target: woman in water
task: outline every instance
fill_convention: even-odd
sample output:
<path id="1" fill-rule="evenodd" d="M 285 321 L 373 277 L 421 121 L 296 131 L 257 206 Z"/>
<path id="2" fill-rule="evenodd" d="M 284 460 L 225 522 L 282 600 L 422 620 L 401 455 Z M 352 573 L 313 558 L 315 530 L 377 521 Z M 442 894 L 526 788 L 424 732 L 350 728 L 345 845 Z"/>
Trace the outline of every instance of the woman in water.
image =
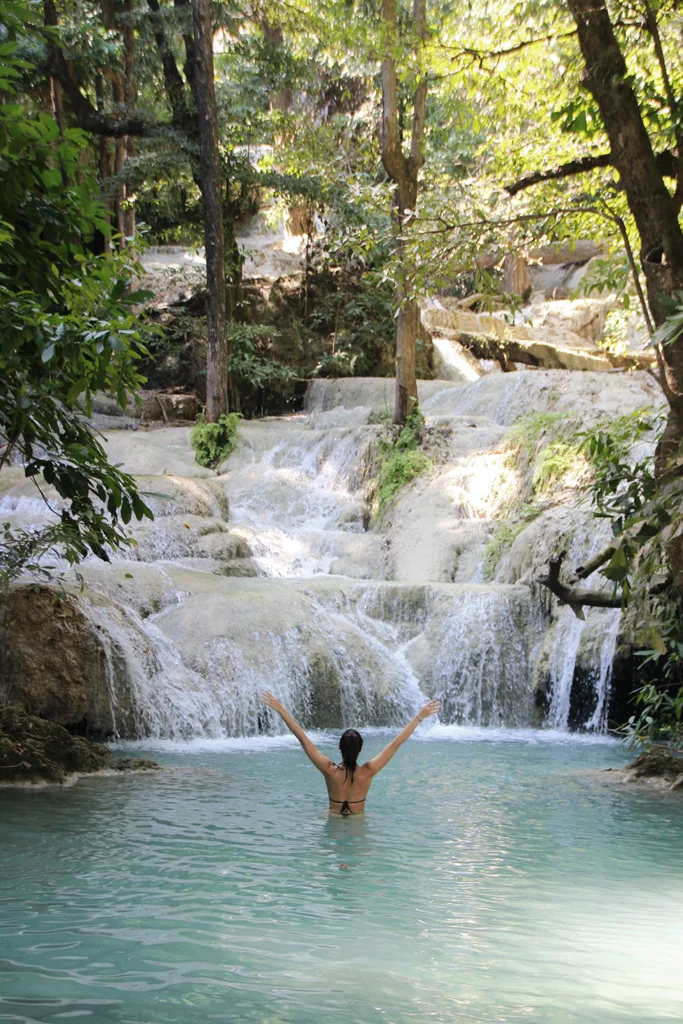
<path id="1" fill-rule="evenodd" d="M 280 715 L 287 727 L 300 742 L 307 756 L 324 776 L 328 792 L 330 812 L 345 815 L 362 813 L 371 783 L 373 778 L 389 761 L 422 721 L 439 712 L 440 702 L 435 700 L 428 702 L 382 751 L 363 765 L 357 765 L 357 759 L 364 743 L 361 736 L 355 729 L 347 729 L 340 738 L 339 747 L 343 762 L 338 765 L 320 752 L 301 727 L 274 696 L 267 690 L 263 695 L 264 702 Z"/>

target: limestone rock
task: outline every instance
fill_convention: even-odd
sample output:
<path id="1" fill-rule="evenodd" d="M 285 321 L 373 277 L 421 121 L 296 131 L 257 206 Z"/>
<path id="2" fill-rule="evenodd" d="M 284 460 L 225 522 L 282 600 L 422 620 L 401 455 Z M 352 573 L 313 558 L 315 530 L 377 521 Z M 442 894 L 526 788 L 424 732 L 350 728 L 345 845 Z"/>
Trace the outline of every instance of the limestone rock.
<path id="1" fill-rule="evenodd" d="M 558 300 L 541 303 L 527 308 L 534 330 L 546 332 L 553 337 L 571 333 L 590 343 L 598 342 L 603 333 L 607 314 L 614 304 L 608 299 L 585 298 L 573 300 Z"/>
<path id="2" fill-rule="evenodd" d="M 162 766 L 150 759 L 144 758 L 134 758 L 116 758 L 111 760 L 108 765 L 108 769 L 121 772 L 138 771 L 157 771 L 162 770 Z"/>
<path id="3" fill-rule="evenodd" d="M 138 418 L 142 422 L 168 421 L 182 420 L 195 421 L 199 412 L 196 394 L 158 391 L 141 391 L 140 396 L 140 405 L 133 401 L 129 404 L 127 411 L 130 416 Z"/>
<path id="4" fill-rule="evenodd" d="M 161 766 L 152 760 L 141 758 L 114 758 L 109 748 L 72 735 L 61 726 L 13 707 L 0 706 L 0 784 L 55 783 L 64 783 L 69 775 L 88 774 L 106 769 L 118 771 L 148 771 L 161 770 Z"/>
<path id="5" fill-rule="evenodd" d="M 108 685 L 105 649 L 96 631 L 72 598 L 62 597 L 47 588 L 12 587 L 4 600 L 0 617 L 0 701 L 62 726 L 80 726 L 84 723 L 93 732 L 106 735 L 112 731 L 113 726 Z"/>
<path id="6" fill-rule="evenodd" d="M 653 746 L 652 748 L 643 752 L 632 762 L 619 772 L 624 782 L 635 782 L 655 780 L 668 784 L 671 789 L 681 789 L 681 779 L 683 775 L 683 758 L 670 750 L 663 746 Z"/>
<path id="7" fill-rule="evenodd" d="M 545 245 L 531 251 L 529 255 L 533 259 L 539 259 L 544 265 L 583 263 L 604 253 L 605 248 L 601 243 L 585 240 L 578 240 L 572 243 Z"/>
<path id="8" fill-rule="evenodd" d="M 112 755 L 108 748 L 71 735 L 61 726 L 25 712 L 17 707 L 0 707 L 0 783 L 35 783 L 42 782 L 63 783 L 71 773 L 88 773 L 110 767 Z"/>
<path id="9" fill-rule="evenodd" d="M 485 371 L 480 362 L 470 351 L 454 339 L 434 335 L 433 340 L 435 374 L 438 379 L 462 383 L 475 380 L 484 375 Z"/>
<path id="10" fill-rule="evenodd" d="M 556 370 L 608 371 L 617 368 L 646 368 L 652 364 L 652 356 L 634 353 L 619 356 L 598 348 L 594 339 L 602 329 L 608 306 L 603 300 L 587 299 L 576 302 L 552 302 L 532 308 L 539 311 L 532 324 L 509 325 L 500 317 L 488 314 L 479 314 L 466 310 L 433 305 L 422 310 L 422 321 L 433 337 L 448 338 L 468 349 L 478 359 L 497 359 L 507 369 L 510 362 Z"/>

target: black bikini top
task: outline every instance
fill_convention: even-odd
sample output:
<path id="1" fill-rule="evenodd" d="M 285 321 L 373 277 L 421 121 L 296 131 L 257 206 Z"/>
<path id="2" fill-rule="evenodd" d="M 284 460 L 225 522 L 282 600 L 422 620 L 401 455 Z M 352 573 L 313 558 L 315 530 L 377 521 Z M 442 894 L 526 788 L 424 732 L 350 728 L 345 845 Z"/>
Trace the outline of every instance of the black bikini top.
<path id="1" fill-rule="evenodd" d="M 364 803 L 367 798 L 363 798 L 362 800 L 348 801 L 350 800 L 337 800 L 328 796 L 330 802 L 338 803 L 342 805 L 339 813 L 345 816 L 353 813 L 350 808 L 349 804 L 355 804 Z"/>

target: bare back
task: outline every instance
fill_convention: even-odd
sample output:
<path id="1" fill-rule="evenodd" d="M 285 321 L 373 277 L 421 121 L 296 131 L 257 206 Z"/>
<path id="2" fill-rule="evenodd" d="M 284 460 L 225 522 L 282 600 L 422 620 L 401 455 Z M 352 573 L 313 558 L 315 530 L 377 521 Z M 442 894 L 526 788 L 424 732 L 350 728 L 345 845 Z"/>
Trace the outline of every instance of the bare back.
<path id="1" fill-rule="evenodd" d="M 329 809 L 331 813 L 342 814 L 361 814 L 365 808 L 365 803 L 373 777 L 373 773 L 367 764 L 357 767 L 354 772 L 352 780 L 351 774 L 343 767 L 330 762 L 330 769 L 324 773 L 329 799 Z"/>

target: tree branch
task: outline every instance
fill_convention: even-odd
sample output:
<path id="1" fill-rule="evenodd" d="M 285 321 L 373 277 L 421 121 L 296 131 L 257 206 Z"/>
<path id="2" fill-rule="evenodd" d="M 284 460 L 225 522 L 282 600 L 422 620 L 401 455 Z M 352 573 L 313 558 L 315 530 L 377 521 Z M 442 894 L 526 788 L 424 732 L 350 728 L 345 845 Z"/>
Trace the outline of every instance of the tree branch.
<path id="1" fill-rule="evenodd" d="M 546 42 L 573 37 L 577 34 L 577 28 L 560 33 L 552 33 L 536 38 L 521 41 L 508 47 L 490 51 L 476 49 L 478 48 L 448 45 L 440 41 L 438 46 L 442 49 L 457 50 L 457 55 L 450 59 L 455 60 L 465 55 L 474 57 L 481 62 L 486 59 L 496 59 L 520 52 L 526 48 Z"/>
<path id="2" fill-rule="evenodd" d="M 537 581 L 549 589 L 559 599 L 561 603 L 568 604 L 579 618 L 583 618 L 582 606 L 609 608 L 622 608 L 622 602 L 621 595 L 611 595 L 603 591 L 582 588 L 567 585 L 560 580 L 560 573 L 566 552 L 562 552 L 557 559 L 550 560 L 546 572 L 537 577 Z"/>
<path id="3" fill-rule="evenodd" d="M 106 115 L 100 112 L 81 91 L 60 48 L 55 41 L 54 31 L 44 33 L 47 45 L 49 74 L 60 83 L 80 128 L 97 135 L 118 138 L 128 135 L 148 135 L 163 127 L 132 113 L 125 112 L 120 115 Z M 43 0 L 44 25 L 50 30 L 58 26 L 57 12 L 54 0 Z"/>
<path id="4" fill-rule="evenodd" d="M 503 187 L 511 197 L 519 192 L 539 183 L 552 180 L 556 180 L 589 172 L 594 169 L 610 166 L 613 160 L 610 153 L 579 158 L 546 170 L 528 172 L 515 182 Z"/>
<path id="5" fill-rule="evenodd" d="M 182 131 L 187 125 L 188 107 L 184 82 L 177 65 L 176 60 L 165 32 L 160 6 L 158 0 L 146 0 L 150 11 L 150 20 L 157 50 L 162 64 L 164 79 L 164 83 L 173 114 L 173 125 Z"/>
<path id="6" fill-rule="evenodd" d="M 395 42 L 396 12 L 395 0 L 382 0 L 382 14 L 386 36 L 387 54 L 382 61 L 381 70 L 383 99 L 381 151 L 382 162 L 386 171 L 394 181 L 401 181 L 405 176 L 405 167 L 406 159 L 402 150 L 398 121 L 398 84 L 395 63 L 391 50 Z"/>
<path id="7" fill-rule="evenodd" d="M 577 568 L 569 581 L 572 585 L 582 579 L 586 579 L 612 557 L 616 548 L 616 544 L 609 544 L 593 557 L 587 561 L 585 565 Z"/>
<path id="8" fill-rule="evenodd" d="M 683 133 L 680 126 L 679 111 L 679 105 L 673 90 L 667 66 L 660 35 L 656 15 L 649 2 L 645 0 L 646 18 L 647 27 L 652 37 L 654 46 L 660 69 L 670 112 L 675 129 L 675 136 L 678 153 L 678 178 L 675 198 L 680 206 L 683 201 Z"/>
<path id="9" fill-rule="evenodd" d="M 424 161 L 423 148 L 423 142 L 425 123 L 427 91 L 427 79 L 423 76 L 419 82 L 414 95 L 413 106 L 413 118 L 410 156 L 410 160 L 416 171 L 420 169 Z M 424 43 L 427 35 L 426 16 L 426 0 L 414 0 L 413 11 L 413 17 L 416 30 L 420 40 Z"/>
<path id="10" fill-rule="evenodd" d="M 611 153 L 579 158 L 546 170 L 529 172 L 516 181 L 504 187 L 510 196 L 514 196 L 519 192 L 536 184 L 552 180 L 557 180 L 589 172 L 595 169 L 614 165 L 614 161 Z M 656 156 L 657 165 L 662 175 L 674 179 L 678 177 L 679 170 L 677 156 L 670 150 L 665 150 Z"/>

